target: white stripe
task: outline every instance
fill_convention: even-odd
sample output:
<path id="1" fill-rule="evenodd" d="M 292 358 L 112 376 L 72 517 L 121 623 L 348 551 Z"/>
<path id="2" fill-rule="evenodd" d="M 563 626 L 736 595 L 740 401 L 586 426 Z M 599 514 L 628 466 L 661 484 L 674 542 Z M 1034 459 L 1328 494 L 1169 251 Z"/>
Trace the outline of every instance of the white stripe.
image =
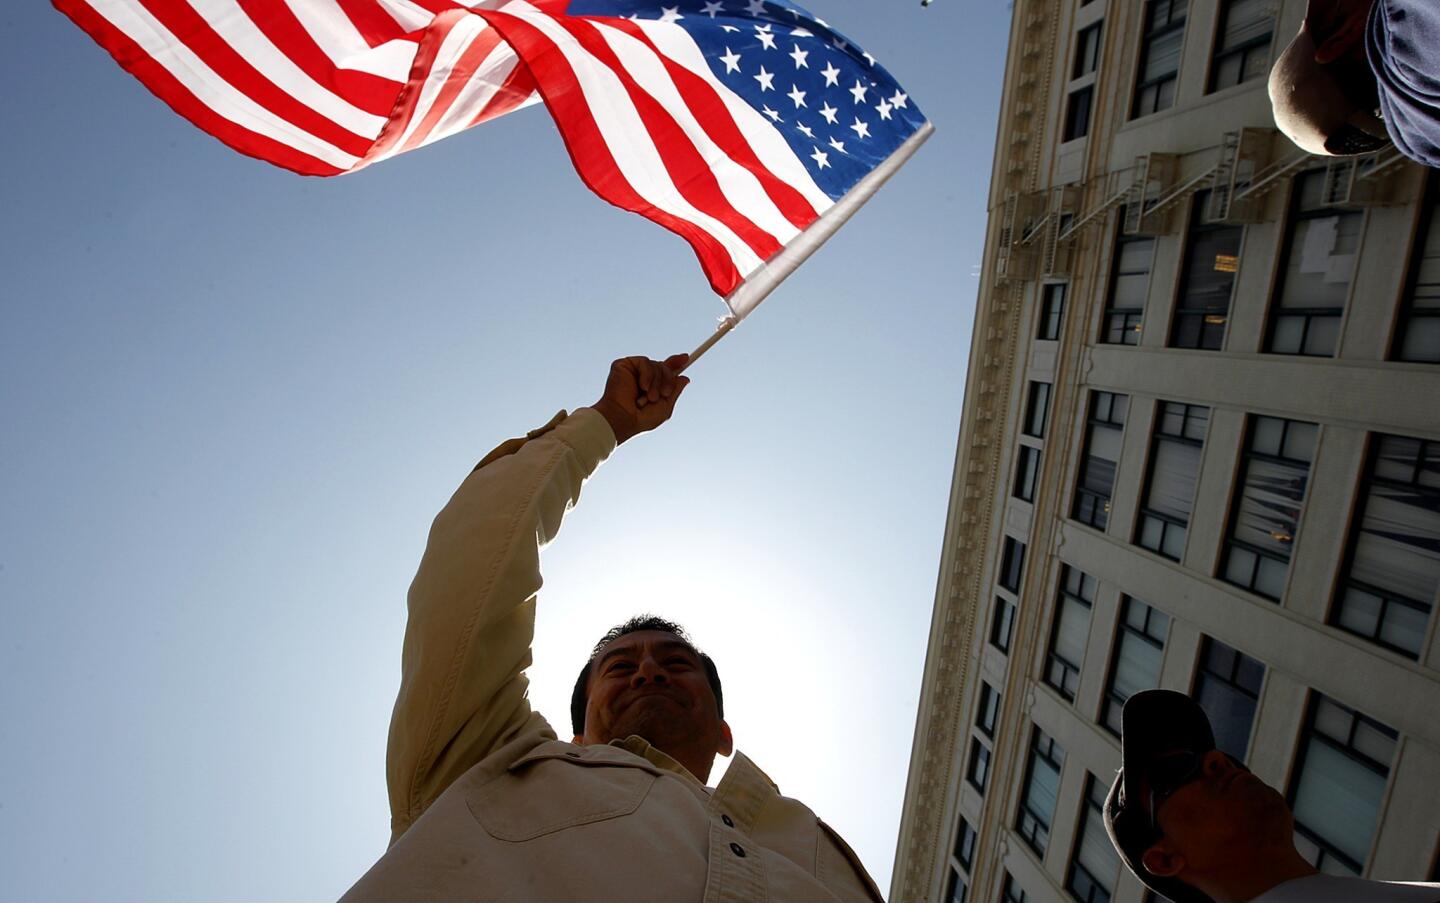
<path id="1" fill-rule="evenodd" d="M 761 258 L 725 224 L 694 208 L 680 193 L 672 181 L 656 148 L 650 140 L 643 121 L 628 98 L 624 86 L 610 69 L 584 51 L 566 31 L 543 13 L 519 12 L 515 13 L 545 34 L 561 52 L 573 70 L 588 107 L 621 174 L 641 198 L 668 214 L 690 222 L 711 235 L 726 250 L 741 275 L 760 266 Z"/>
<path id="2" fill-rule="evenodd" d="M 474 75 L 459 94 L 426 143 L 464 130 L 495 96 L 518 64 L 518 58 L 508 44 L 502 41 L 490 53 Z M 528 99 L 511 110 L 540 100 L 537 92 L 532 91 Z"/>
<path id="3" fill-rule="evenodd" d="M 467 14 L 463 16 L 449 32 L 438 49 L 428 72 L 410 120 L 395 147 L 403 146 L 417 130 L 453 72 L 453 68 L 468 47 L 490 26 L 477 16 Z"/>
<path id="4" fill-rule="evenodd" d="M 385 125 L 386 119 L 361 110 L 315 81 L 274 44 L 232 0 L 189 0 L 191 6 L 227 44 L 257 71 L 282 91 L 319 114 L 345 129 L 360 136 L 373 139 Z"/>
<path id="5" fill-rule="evenodd" d="M 379 0 L 379 6 L 386 12 L 403 28 L 408 32 L 418 31 L 426 27 L 436 15 L 408 0 Z"/>
<path id="6" fill-rule="evenodd" d="M 702 78 L 714 88 L 725 104 L 730 114 L 762 164 L 774 174 L 797 189 L 819 215 L 835 202 L 815 183 L 808 171 L 773 123 L 716 79 L 698 46 L 679 26 L 654 20 L 639 20 L 638 24 L 660 51 L 672 60 Z"/>
<path id="7" fill-rule="evenodd" d="M 419 46 L 417 42 L 408 40 L 393 40 L 372 48 L 335 0 L 283 0 L 309 35 L 337 67 L 366 72 L 401 83 L 406 82 Z"/>
<path id="8" fill-rule="evenodd" d="M 724 150 L 713 142 L 685 102 L 659 57 L 639 40 L 612 26 L 598 22 L 593 23 L 631 77 L 671 115 L 716 176 L 721 192 L 736 210 L 783 245 L 801 230 L 790 222 L 766 193 L 759 179 L 749 170 L 732 160 Z"/>
<path id="9" fill-rule="evenodd" d="M 214 113 L 236 124 L 277 141 L 338 168 L 347 170 L 358 164 L 358 159 L 266 110 L 222 79 L 143 7 L 120 0 L 95 0 L 93 8 L 138 45 Z"/>

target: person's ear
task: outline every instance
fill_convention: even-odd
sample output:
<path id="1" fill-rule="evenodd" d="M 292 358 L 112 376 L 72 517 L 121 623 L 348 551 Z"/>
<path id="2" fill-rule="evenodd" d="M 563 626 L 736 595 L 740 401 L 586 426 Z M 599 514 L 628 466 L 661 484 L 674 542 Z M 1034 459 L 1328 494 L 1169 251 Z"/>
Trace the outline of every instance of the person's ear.
<path id="1" fill-rule="evenodd" d="M 1172 848 L 1166 840 L 1162 839 L 1153 844 L 1143 852 L 1141 862 L 1146 871 L 1157 877 L 1172 877 L 1178 874 L 1185 866 L 1185 860 L 1183 855 Z"/>
<path id="2" fill-rule="evenodd" d="M 1316 46 L 1314 57 L 1315 62 L 1322 65 L 1334 62 L 1342 57 L 1364 38 L 1368 22 L 1369 4 L 1363 4 L 1364 9 L 1350 12 L 1331 35 Z"/>
<path id="3" fill-rule="evenodd" d="M 718 750 L 719 754 L 729 757 L 733 752 L 734 748 L 732 731 L 728 723 L 722 719 L 721 724 L 721 741 Z"/>

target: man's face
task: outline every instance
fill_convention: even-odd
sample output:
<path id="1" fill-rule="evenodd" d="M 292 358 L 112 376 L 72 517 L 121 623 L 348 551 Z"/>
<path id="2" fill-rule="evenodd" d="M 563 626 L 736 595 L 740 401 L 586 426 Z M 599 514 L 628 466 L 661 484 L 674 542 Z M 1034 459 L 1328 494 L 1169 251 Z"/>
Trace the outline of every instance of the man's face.
<path id="1" fill-rule="evenodd" d="M 1293 820 L 1282 796 L 1220 750 L 1211 750 L 1203 756 L 1200 774 L 1159 800 L 1155 813 L 1162 836 L 1144 853 L 1143 862 L 1148 871 L 1158 875 L 1205 875 L 1224 874 L 1227 864 L 1247 858 L 1245 854 L 1274 843 L 1292 843 Z M 1148 808 L 1151 790 L 1146 780 L 1141 786 L 1142 798 Z"/>
<path id="2" fill-rule="evenodd" d="M 576 742 L 605 743 L 634 734 L 678 758 L 690 754 L 730 753 L 730 730 L 719 715 L 717 702 L 698 654 L 674 635 L 663 631 L 639 631 L 622 635 L 605 647 L 593 662 L 589 673 L 584 736 Z"/>

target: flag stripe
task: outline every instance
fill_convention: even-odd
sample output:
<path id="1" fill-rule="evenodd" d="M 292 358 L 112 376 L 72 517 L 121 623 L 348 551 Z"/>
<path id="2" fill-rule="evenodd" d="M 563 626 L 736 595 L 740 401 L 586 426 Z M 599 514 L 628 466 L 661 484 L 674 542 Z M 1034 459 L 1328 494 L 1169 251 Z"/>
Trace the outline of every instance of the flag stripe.
<path id="1" fill-rule="evenodd" d="M 335 0 L 339 8 L 352 24 L 369 46 L 373 47 L 404 36 L 408 31 L 388 12 L 375 0 Z"/>
<path id="2" fill-rule="evenodd" d="M 671 59 L 710 85 L 722 100 L 731 117 L 765 168 L 800 192 L 818 215 L 835 203 L 815 182 L 771 122 L 718 81 L 695 42 L 686 35 L 655 21 L 646 20 L 636 23 L 666 58 Z"/>
<path id="3" fill-rule="evenodd" d="M 390 120 L 364 159 L 363 165 L 367 165 L 392 155 L 408 133 L 420 107 L 423 94 L 436 59 L 455 28 L 470 16 L 460 13 L 437 16 L 431 27 L 424 32 L 412 66 L 414 75 L 398 97 Z"/>
<path id="4" fill-rule="evenodd" d="M 721 189 L 739 211 L 783 244 L 816 217 L 796 191 L 781 192 L 778 180 L 762 169 L 712 92 L 705 88 L 682 95 L 680 85 L 674 78 L 693 79 L 691 74 L 663 58 L 638 29 L 626 29 L 598 23 L 593 24 L 640 86 L 671 113 L 717 177 Z M 775 197 L 794 202 L 788 210 Z M 700 109 L 692 108 L 692 99 Z M 716 141 L 717 132 L 724 137 Z"/>
<path id="5" fill-rule="evenodd" d="M 341 68 L 327 54 L 301 21 L 282 0 L 235 0 L 241 8 L 272 43 L 318 84 L 325 85 L 354 106 L 374 116 L 387 117 L 404 82 L 381 77 L 370 73 Z"/>
<path id="6" fill-rule="evenodd" d="M 171 56 L 162 44 L 166 36 L 135 22 L 133 16 L 115 15 L 149 41 L 139 40 L 119 24 L 108 19 L 84 0 L 56 0 L 56 6 L 111 54 L 122 67 L 129 71 L 180 115 L 238 151 L 304 175 L 330 176 L 344 172 L 354 161 L 332 148 L 317 146 L 312 154 L 299 149 L 287 137 L 277 137 L 266 123 L 247 117 L 255 128 L 218 114 L 214 108 L 214 93 L 199 79 L 183 80 L 167 69 L 162 60 Z M 191 74 L 204 67 L 185 70 Z M 264 111 L 256 111 L 260 118 Z"/>
<path id="7" fill-rule="evenodd" d="M 182 47 L 228 86 L 245 95 L 247 99 L 294 127 L 354 157 L 362 156 L 374 137 L 360 135 L 346 129 L 302 103 L 267 79 L 220 37 L 198 13 L 182 0 L 139 0 L 133 7 L 122 0 L 108 0 L 99 5 L 108 10 L 143 8 L 168 35 L 175 46 L 167 48 L 178 52 Z"/>
<path id="8" fill-rule="evenodd" d="M 644 44 L 662 63 L 667 74 L 683 99 L 683 104 L 703 127 L 710 140 L 734 162 L 750 173 L 759 183 L 774 205 L 789 222 L 798 229 L 802 229 L 816 218 L 818 213 L 799 191 L 776 176 L 763 165 L 725 106 L 723 99 L 713 86 L 663 53 L 637 23 L 627 20 L 613 20 L 607 24 Z"/>
<path id="9" fill-rule="evenodd" d="M 628 181 L 606 140 L 585 93 L 573 91 L 577 78 L 566 56 L 555 51 L 559 46 L 531 22 L 512 14 L 488 11 L 481 13 L 524 58 L 548 107 L 552 110 L 577 172 L 590 189 L 613 205 L 641 214 L 690 242 L 714 291 L 726 295 L 741 282 L 740 272 L 726 246 L 714 234 L 656 202 Z"/>
<path id="10" fill-rule="evenodd" d="M 499 33 L 477 17 L 466 14 L 464 18 L 478 26 L 475 33 L 454 62 L 424 116 L 405 140 L 401 150 L 410 150 L 431 140 L 431 134 L 445 117 L 452 112 L 452 106 L 461 98 L 462 94 L 478 77 L 483 88 L 484 65 L 502 43 Z M 506 45 L 503 51 L 513 60 L 514 54 Z"/>
<path id="11" fill-rule="evenodd" d="M 244 9 L 231 0 L 190 0 L 183 4 L 168 0 L 156 0 L 156 5 L 173 6 L 188 6 L 209 26 L 215 37 L 240 59 L 249 63 L 256 73 L 274 86 L 279 91 L 349 132 L 371 141 L 385 123 L 384 116 L 363 111 L 335 93 L 320 81 L 313 78 L 275 45 L 263 31 L 258 28 Z"/>
<path id="12" fill-rule="evenodd" d="M 566 30 L 582 50 L 608 69 L 623 87 L 654 146 L 654 152 L 676 189 L 696 209 L 726 225 L 762 260 L 779 251 L 782 242 L 737 208 L 721 187 L 711 163 L 732 162 L 717 150 L 714 161 L 708 161 L 668 109 L 653 95 L 638 85 L 631 70 L 626 67 L 591 22 L 581 19 L 551 20 Z M 643 137 L 627 132 L 633 146 L 643 146 Z M 780 228 L 793 234 L 794 230 L 781 219 Z M 778 219 L 772 206 L 765 219 Z M 759 192 L 761 202 L 769 203 Z M 661 80 L 668 82 L 662 71 Z"/>
<path id="13" fill-rule="evenodd" d="M 493 96 L 468 125 L 474 125 L 503 115 L 526 104 L 537 101 L 539 96 L 535 79 L 526 65 L 517 59 L 516 64 L 494 97 Z"/>
<path id="14" fill-rule="evenodd" d="M 285 0 L 287 7 L 337 68 L 367 72 L 395 82 L 398 90 L 408 79 L 412 62 L 420 40 L 418 35 L 407 35 L 372 46 L 336 0 Z"/>

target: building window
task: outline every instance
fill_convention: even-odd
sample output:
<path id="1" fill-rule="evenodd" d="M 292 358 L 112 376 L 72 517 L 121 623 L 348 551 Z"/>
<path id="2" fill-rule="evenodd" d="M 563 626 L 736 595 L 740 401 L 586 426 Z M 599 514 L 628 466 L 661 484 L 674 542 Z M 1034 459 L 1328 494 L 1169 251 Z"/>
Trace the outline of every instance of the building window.
<path id="1" fill-rule="evenodd" d="M 1318 428 L 1315 424 L 1254 415 L 1250 422 L 1240 483 L 1237 491 L 1221 574 L 1224 580 L 1277 602 L 1282 596 L 1308 482 L 1309 470 L 1315 448 Z"/>
<path id="2" fill-rule="evenodd" d="M 1074 700 L 1088 640 L 1091 613 L 1096 587 L 1096 579 L 1068 565 L 1062 569 L 1060 594 L 1057 601 L 1044 678 L 1045 682 L 1070 701 Z"/>
<path id="3" fill-rule="evenodd" d="M 1063 748 L 1036 726 L 1033 730 L 1031 748 L 1025 783 L 1016 823 L 1016 831 L 1032 850 L 1043 859 L 1047 845 L 1065 756 Z"/>
<path id="4" fill-rule="evenodd" d="M 1208 426 L 1209 407 L 1170 402 L 1161 402 L 1153 438 L 1145 491 L 1134 540 L 1137 544 L 1174 561 L 1181 561 L 1198 478 L 1204 437 Z"/>
<path id="5" fill-rule="evenodd" d="M 1208 636 L 1202 642 L 1193 696 L 1209 718 L 1218 748 L 1240 761 L 1245 761 L 1251 731 L 1266 667 L 1258 661 Z"/>
<path id="6" fill-rule="evenodd" d="M 1138 345 L 1154 250 L 1154 239 L 1148 237 L 1117 235 L 1109 297 L 1106 308 L 1102 343 L 1131 345 Z M 1123 210 L 1119 220 L 1123 224 L 1124 217 Z"/>
<path id="7" fill-rule="evenodd" d="M 1271 310 L 1266 349 L 1270 353 L 1315 356 L 1333 356 L 1338 343 L 1341 320 L 1350 288 L 1364 219 L 1362 211 L 1323 205 L 1325 170 L 1317 170 L 1300 175 L 1294 190 L 1282 282 Z"/>
<path id="8" fill-rule="evenodd" d="M 1040 449 L 1026 445 L 1021 445 L 1017 462 L 1016 475 L 1013 493 L 1015 497 L 1027 502 L 1033 501 L 1036 486 L 1038 479 L 1041 453 Z"/>
<path id="9" fill-rule="evenodd" d="M 946 903 L 965 903 L 968 893 L 968 887 L 965 881 L 959 873 L 952 869 L 949 871 L 948 887 L 945 899 Z"/>
<path id="10" fill-rule="evenodd" d="M 971 872 L 973 860 L 977 837 L 977 833 L 963 816 L 959 820 L 954 851 L 955 858 L 964 871 Z"/>
<path id="11" fill-rule="evenodd" d="M 982 681 L 982 688 L 975 722 L 976 726 L 984 735 L 993 739 L 998 717 L 998 710 L 1001 699 L 1001 693 L 993 689 L 989 684 Z"/>
<path id="12" fill-rule="evenodd" d="M 1169 337 L 1169 346 L 1179 348 L 1218 350 L 1222 348 L 1234 285 L 1237 277 L 1244 228 L 1239 226 L 1207 223 L 1202 220 L 1211 193 L 1207 190 L 1198 193 L 1194 200 L 1184 256 L 1185 260 L 1179 295 Z"/>
<path id="13" fill-rule="evenodd" d="M 1104 530 L 1108 522 L 1111 498 L 1123 440 L 1123 433 L 1128 407 L 1128 396 L 1104 392 L 1092 392 L 1087 420 L 1085 448 L 1077 480 L 1072 515 L 1077 521 Z"/>
<path id="14" fill-rule="evenodd" d="M 1170 108 L 1174 103 L 1184 32 L 1185 18 L 1188 0 L 1149 0 L 1146 4 L 1144 26 L 1131 118 L 1136 118 Z"/>
<path id="15" fill-rule="evenodd" d="M 966 775 L 967 780 L 976 791 L 983 794 L 986 788 L 991 755 L 990 750 L 976 737 L 972 737 Z"/>
<path id="16" fill-rule="evenodd" d="M 1071 92 L 1067 97 L 1065 118 L 1062 135 L 1062 143 L 1086 137 L 1089 129 L 1094 90 L 1094 85 L 1086 85 Z"/>
<path id="17" fill-rule="evenodd" d="M 1066 886 L 1071 895 L 1081 903 L 1108 903 L 1113 893 L 1120 869 L 1120 860 L 1104 826 L 1104 808 L 1108 787 L 1092 775 L 1087 775 L 1085 808 L 1078 836 L 1072 855 Z"/>
<path id="18" fill-rule="evenodd" d="M 1027 895 L 1010 873 L 1006 871 L 1003 877 L 1001 903 L 1028 903 Z"/>
<path id="19" fill-rule="evenodd" d="M 1399 734 L 1395 730 L 1315 692 L 1312 697 L 1289 799 L 1295 820 L 1297 849 L 1321 871 L 1360 875 L 1367 860 Z"/>
<path id="20" fill-rule="evenodd" d="M 1420 656 L 1434 599 L 1440 584 L 1440 441 L 1384 435 L 1372 439 L 1360 517 L 1352 528 L 1349 555 L 1332 624 L 1416 660 Z"/>
<path id="21" fill-rule="evenodd" d="M 996 596 L 989 639 L 991 644 L 1003 653 L 1009 652 L 1013 635 L 1015 608 L 1013 604 L 1003 598 Z"/>
<path id="22" fill-rule="evenodd" d="M 1102 711 L 1101 722 L 1116 736 L 1120 735 L 1124 702 L 1135 693 L 1158 685 L 1166 638 L 1170 620 L 1166 614 L 1134 598 L 1124 597 L 1122 606 L 1120 626 L 1112 659 Z"/>
<path id="23" fill-rule="evenodd" d="M 1103 22 L 1098 22 L 1078 31 L 1076 35 L 1076 53 L 1072 68 L 1071 79 L 1079 78 L 1094 72 L 1098 67 Z"/>
<path id="24" fill-rule="evenodd" d="M 1417 244 L 1407 297 L 1402 309 L 1394 344 L 1393 356 L 1398 360 L 1415 362 L 1440 363 L 1440 186 L 1440 180 L 1432 176 L 1427 196 L 1429 211 L 1422 226 L 1422 235 L 1417 237 Z"/>
<path id="25" fill-rule="evenodd" d="M 1029 383 L 1024 434 L 1036 438 L 1044 438 L 1048 421 L 1049 402 L 1051 393 L 1051 384 L 1043 382 L 1033 381 Z"/>
<path id="26" fill-rule="evenodd" d="M 1066 290 L 1066 283 L 1046 283 L 1042 289 L 1042 301 L 1036 339 L 1049 341 L 1058 340 L 1063 318 Z"/>
<path id="27" fill-rule="evenodd" d="M 1012 592 L 1018 593 L 1023 572 L 1024 559 L 1026 550 L 1025 544 L 1007 535 L 1003 549 L 999 582 L 1000 586 Z"/>
<path id="28" fill-rule="evenodd" d="M 1278 0 L 1224 0 L 1221 11 L 1219 30 L 1211 65 L 1209 91 L 1213 92 L 1268 75 L 1273 28 L 1278 12 Z"/>

